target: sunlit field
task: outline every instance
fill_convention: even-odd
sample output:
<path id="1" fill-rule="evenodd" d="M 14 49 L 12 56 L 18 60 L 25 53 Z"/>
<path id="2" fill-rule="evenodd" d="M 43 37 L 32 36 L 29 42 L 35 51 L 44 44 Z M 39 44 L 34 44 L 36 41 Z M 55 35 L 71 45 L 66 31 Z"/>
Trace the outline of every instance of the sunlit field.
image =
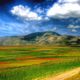
<path id="1" fill-rule="evenodd" d="M 64 80 L 80 80 L 80 73 L 78 73 L 78 74 L 66 79 Z"/>
<path id="2" fill-rule="evenodd" d="M 61 73 L 75 68 L 80 67 L 80 47 L 69 47 L 65 46 L 61 47 L 57 46 L 53 47 L 55 46 L 42 46 L 31 45 L 27 46 L 15 46 L 11 47 L 13 46 L 0 47 L 0 80 L 41 80 L 41 79 L 49 76 L 54 75 L 54 76 Z"/>

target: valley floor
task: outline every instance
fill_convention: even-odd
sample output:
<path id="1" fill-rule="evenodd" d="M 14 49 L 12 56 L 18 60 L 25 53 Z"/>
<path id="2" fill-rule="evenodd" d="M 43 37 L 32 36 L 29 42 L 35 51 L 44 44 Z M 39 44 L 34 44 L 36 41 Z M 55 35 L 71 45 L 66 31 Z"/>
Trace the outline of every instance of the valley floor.
<path id="1" fill-rule="evenodd" d="M 72 77 L 72 76 L 76 75 L 76 78 L 77 76 L 76 74 L 80 71 L 80 47 L 75 47 L 61 46 L 63 47 L 57 46 L 44 46 L 46 45 L 40 46 L 34 45 L 30 45 L 28 46 L 6 46 L 0 47 L 0 80 L 37 80 L 41 79 L 46 80 L 58 80 L 60 79 L 58 78 L 62 78 L 59 80 L 71 80 Z M 60 75 L 56 77 L 53 77 L 57 75 Z M 70 72 L 66 72 L 70 70 L 71 70 Z M 68 79 L 66 79 L 64 78 L 68 78 Z M 70 79 L 69 78 L 70 77 L 71 77 Z"/>

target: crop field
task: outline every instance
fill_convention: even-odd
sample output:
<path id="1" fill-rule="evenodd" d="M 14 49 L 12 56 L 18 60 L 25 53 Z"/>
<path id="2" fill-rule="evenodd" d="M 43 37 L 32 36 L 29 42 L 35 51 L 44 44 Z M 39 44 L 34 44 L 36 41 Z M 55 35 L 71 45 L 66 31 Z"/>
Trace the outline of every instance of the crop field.
<path id="1" fill-rule="evenodd" d="M 54 76 L 64 72 L 75 68 L 80 67 L 80 47 L 69 47 L 65 46 L 61 47 L 57 46 L 44 46 L 46 45 L 42 46 L 30 45 L 28 46 L 6 46 L 0 47 L 0 80 L 40 80 L 46 77 L 54 75 Z"/>

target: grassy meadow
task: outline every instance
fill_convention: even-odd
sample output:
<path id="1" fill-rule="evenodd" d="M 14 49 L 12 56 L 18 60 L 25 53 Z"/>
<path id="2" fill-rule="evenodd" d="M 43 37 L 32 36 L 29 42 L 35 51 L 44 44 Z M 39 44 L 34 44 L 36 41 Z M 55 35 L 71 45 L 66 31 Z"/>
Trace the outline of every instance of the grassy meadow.
<path id="1" fill-rule="evenodd" d="M 41 80 L 41 78 L 44 78 L 52 75 L 56 75 L 66 71 L 69 70 L 73 69 L 74 68 L 80 67 L 80 47 L 69 47 L 65 46 L 61 47 L 57 46 L 53 47 L 55 46 L 44 46 L 46 45 L 42 46 L 31 45 L 27 46 L 6 46 L 0 47 L 0 80 Z"/>

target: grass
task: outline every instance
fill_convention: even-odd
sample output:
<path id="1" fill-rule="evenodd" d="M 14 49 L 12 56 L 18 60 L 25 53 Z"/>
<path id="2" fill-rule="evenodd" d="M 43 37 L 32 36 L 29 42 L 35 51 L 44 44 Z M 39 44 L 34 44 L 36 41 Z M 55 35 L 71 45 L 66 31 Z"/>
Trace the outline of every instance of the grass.
<path id="1" fill-rule="evenodd" d="M 57 75 L 55 74 L 61 73 L 68 70 L 75 68 L 80 67 L 80 48 L 78 47 L 58 47 L 50 46 L 52 47 L 48 46 L 26 46 L 24 47 L 0 47 L 0 80 L 33 80 L 37 78 L 40 78 L 52 75 Z"/>

